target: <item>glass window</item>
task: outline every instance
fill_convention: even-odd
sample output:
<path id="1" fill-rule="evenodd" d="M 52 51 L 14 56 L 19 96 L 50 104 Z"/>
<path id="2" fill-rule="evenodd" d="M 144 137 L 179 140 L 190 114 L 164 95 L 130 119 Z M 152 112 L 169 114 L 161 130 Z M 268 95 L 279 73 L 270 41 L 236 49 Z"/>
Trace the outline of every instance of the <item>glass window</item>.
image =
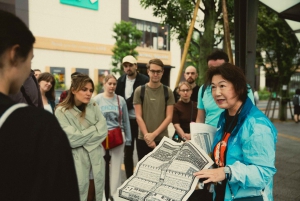
<path id="1" fill-rule="evenodd" d="M 130 21 L 134 24 L 135 24 L 137 29 L 143 32 L 143 36 L 142 39 L 140 43 L 140 47 L 153 49 L 158 50 L 170 50 L 169 35 L 169 29 L 167 25 L 161 25 L 157 23 L 149 22 L 131 18 Z"/>

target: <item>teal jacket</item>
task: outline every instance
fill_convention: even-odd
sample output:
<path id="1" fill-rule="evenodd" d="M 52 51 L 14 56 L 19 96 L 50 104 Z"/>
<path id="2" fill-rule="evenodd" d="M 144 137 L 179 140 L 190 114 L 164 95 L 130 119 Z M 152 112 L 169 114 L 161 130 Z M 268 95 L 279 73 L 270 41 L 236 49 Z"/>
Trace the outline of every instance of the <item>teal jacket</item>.
<path id="1" fill-rule="evenodd" d="M 227 183 L 224 201 L 231 201 L 232 199 L 228 183 L 230 184 L 233 194 L 235 198 L 259 195 L 263 193 L 264 201 L 272 201 L 273 197 L 272 193 L 273 189 L 273 177 L 276 172 L 275 163 L 275 153 L 277 138 L 277 130 L 267 117 L 255 106 L 248 97 L 239 115 L 237 124 L 231 134 L 228 140 L 226 159 L 226 165 L 230 167 L 232 171 L 231 179 Z M 220 141 L 224 132 L 225 120 L 225 112 L 223 112 L 220 117 L 218 124 L 218 130 L 214 139 L 213 148 Z"/>
<path id="2" fill-rule="evenodd" d="M 101 144 L 107 135 L 107 130 L 106 121 L 99 109 L 99 107 L 92 99 L 87 105 L 86 109 L 85 122 L 89 122 L 86 124 L 82 124 L 83 121 L 78 119 L 78 116 L 80 116 L 81 112 L 78 108 L 74 106 L 74 108 L 69 110 L 65 110 L 65 108 L 59 107 L 55 110 L 55 114 L 62 128 L 65 132 L 69 140 L 73 155 L 75 167 L 77 175 L 81 201 L 86 200 L 89 186 L 89 175 L 91 168 L 93 172 L 96 194 L 96 201 L 102 201 L 103 193 L 104 189 L 105 173 L 105 162 L 103 158 L 104 150 Z M 75 118 L 74 113 L 76 116 Z"/>

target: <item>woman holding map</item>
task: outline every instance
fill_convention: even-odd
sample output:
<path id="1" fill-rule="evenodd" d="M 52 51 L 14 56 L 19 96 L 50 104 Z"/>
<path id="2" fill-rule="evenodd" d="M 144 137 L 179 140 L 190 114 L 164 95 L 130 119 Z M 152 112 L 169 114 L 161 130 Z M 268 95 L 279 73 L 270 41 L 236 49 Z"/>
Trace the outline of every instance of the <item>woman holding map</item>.
<path id="1" fill-rule="evenodd" d="M 199 178 L 204 179 L 204 183 L 216 182 L 214 197 L 214 201 L 231 201 L 232 199 L 243 198 L 254 200 L 269 201 L 273 200 L 273 177 L 276 171 L 275 164 L 275 151 L 277 136 L 277 130 L 267 117 L 255 106 L 247 96 L 248 89 L 245 76 L 240 68 L 226 62 L 222 66 L 208 69 L 207 78 L 212 87 L 212 94 L 217 105 L 225 110 L 221 115 L 217 126 L 218 130 L 215 137 L 213 145 L 213 159 L 215 163 L 213 169 L 202 170 L 194 174 Z"/>

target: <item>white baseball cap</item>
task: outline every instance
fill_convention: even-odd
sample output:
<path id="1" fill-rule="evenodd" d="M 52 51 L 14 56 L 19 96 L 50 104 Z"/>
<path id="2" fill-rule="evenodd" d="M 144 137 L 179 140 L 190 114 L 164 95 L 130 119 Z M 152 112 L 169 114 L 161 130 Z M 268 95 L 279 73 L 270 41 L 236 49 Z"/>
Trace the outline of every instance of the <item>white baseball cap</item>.
<path id="1" fill-rule="evenodd" d="M 122 61 L 122 65 L 123 64 L 126 62 L 133 64 L 137 64 L 137 62 L 135 58 L 133 56 L 129 55 L 127 56 L 125 56 Z"/>

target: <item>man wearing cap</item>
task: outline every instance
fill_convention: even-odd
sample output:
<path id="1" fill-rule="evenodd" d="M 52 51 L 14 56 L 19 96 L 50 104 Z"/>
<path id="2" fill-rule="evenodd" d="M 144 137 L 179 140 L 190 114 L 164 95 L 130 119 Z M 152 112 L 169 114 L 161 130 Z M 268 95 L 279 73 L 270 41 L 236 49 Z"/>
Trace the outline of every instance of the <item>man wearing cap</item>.
<path id="1" fill-rule="evenodd" d="M 130 126 L 131 130 L 132 140 L 131 146 L 125 146 L 124 155 L 124 160 L 126 175 L 128 179 L 133 173 L 133 160 L 134 142 L 138 136 L 138 125 L 136 121 L 136 117 L 133 105 L 133 95 L 136 88 L 141 85 L 144 85 L 149 82 L 149 78 L 146 76 L 137 72 L 137 61 L 133 56 L 129 55 L 122 59 L 122 64 L 125 74 L 120 77 L 117 82 L 117 87 L 115 93 L 123 97 L 126 101 L 127 106 L 130 120 Z"/>

